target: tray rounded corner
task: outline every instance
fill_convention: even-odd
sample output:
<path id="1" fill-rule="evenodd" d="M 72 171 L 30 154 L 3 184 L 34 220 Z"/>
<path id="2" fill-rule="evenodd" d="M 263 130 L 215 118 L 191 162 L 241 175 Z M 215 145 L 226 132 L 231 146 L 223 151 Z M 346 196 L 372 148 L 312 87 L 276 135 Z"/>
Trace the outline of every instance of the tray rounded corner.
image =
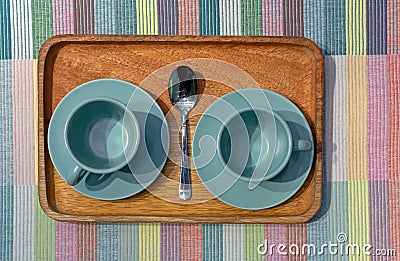
<path id="1" fill-rule="evenodd" d="M 323 54 L 321 49 L 315 42 L 308 38 L 303 36 L 299 37 L 296 37 L 301 45 L 302 45 L 308 48 L 313 52 L 315 56 L 318 60 L 322 60 L 323 62 Z"/>
<path id="2" fill-rule="evenodd" d="M 38 59 L 45 58 L 49 52 L 51 48 L 58 44 L 67 40 L 70 39 L 71 35 L 56 35 L 49 38 L 43 42 L 39 50 Z"/>
<path id="3" fill-rule="evenodd" d="M 61 218 L 60 217 L 60 213 L 55 210 L 49 203 L 47 199 L 48 198 L 43 198 L 39 193 L 39 204 L 42 210 L 47 216 L 56 221 L 65 221 Z"/>

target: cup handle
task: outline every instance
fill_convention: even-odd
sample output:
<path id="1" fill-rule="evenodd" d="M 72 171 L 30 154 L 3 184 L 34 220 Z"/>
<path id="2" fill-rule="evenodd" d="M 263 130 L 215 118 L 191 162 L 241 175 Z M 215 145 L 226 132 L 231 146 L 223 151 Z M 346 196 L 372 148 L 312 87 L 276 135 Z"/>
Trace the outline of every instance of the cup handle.
<path id="1" fill-rule="evenodd" d="M 66 178 L 67 185 L 68 184 L 72 186 L 75 186 L 78 182 L 79 178 L 84 176 L 85 175 L 89 173 L 89 171 L 85 170 L 82 168 L 78 166 L 75 166 L 68 174 Z"/>
<path id="2" fill-rule="evenodd" d="M 293 151 L 306 151 L 311 149 L 311 142 L 307 140 L 293 140 Z"/>

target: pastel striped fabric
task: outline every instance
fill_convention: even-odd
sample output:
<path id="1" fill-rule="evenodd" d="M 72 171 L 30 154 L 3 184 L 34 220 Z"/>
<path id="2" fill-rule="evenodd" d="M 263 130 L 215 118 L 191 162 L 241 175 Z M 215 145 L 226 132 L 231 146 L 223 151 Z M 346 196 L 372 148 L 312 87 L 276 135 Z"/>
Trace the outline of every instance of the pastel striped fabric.
<path id="1" fill-rule="evenodd" d="M 400 54 L 400 0 L 353 0 L 319 1 L 285 0 L 28 0 L 1 0 L 0 5 L 0 243 L 0 260 L 400 260 Z M 38 51 L 43 41 L 55 34 L 126 34 L 151 35 L 163 34 L 196 35 L 226 35 L 305 36 L 316 42 L 325 55 L 325 82 L 324 161 L 323 203 L 319 214 L 309 223 L 297 225 L 154 224 L 74 223 L 55 222 L 45 215 L 38 204 L 37 187 L 37 176 L 35 172 L 35 136 L 36 66 Z M 371 246 L 370 252 L 352 253 L 330 251 L 322 245 L 331 243 Z M 317 247 L 317 252 L 292 254 L 304 245 Z M 263 254 L 259 244 L 264 244 L 268 249 Z M 386 250 L 386 256 L 382 255 L 378 250 Z M 279 252 L 279 245 L 286 247 Z"/>

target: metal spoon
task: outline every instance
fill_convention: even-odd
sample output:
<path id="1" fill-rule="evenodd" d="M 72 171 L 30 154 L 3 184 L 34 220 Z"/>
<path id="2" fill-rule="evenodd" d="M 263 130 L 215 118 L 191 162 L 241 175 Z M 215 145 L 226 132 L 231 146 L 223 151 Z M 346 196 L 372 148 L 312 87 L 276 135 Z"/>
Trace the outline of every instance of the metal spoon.
<path id="1" fill-rule="evenodd" d="M 198 86 L 195 74 L 192 69 L 186 66 L 180 66 L 172 72 L 169 81 L 169 93 L 171 104 L 181 113 L 182 129 L 182 143 L 181 164 L 180 173 L 179 196 L 182 200 L 187 200 L 191 198 L 192 193 L 191 189 L 190 174 L 188 164 L 187 136 L 186 129 L 186 122 L 188 113 L 195 105 L 197 98 L 197 92 Z"/>

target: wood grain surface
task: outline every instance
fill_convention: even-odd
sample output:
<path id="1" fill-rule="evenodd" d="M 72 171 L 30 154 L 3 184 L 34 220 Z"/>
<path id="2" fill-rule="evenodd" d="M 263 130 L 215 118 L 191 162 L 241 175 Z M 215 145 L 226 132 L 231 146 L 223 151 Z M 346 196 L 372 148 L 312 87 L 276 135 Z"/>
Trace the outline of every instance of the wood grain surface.
<path id="1" fill-rule="evenodd" d="M 64 221 L 143 222 L 233 223 L 297 223 L 306 222 L 316 214 L 321 204 L 322 170 L 323 74 L 323 57 L 318 47 L 308 39 L 299 37 L 212 37 L 162 36 L 70 35 L 54 37 L 45 42 L 40 51 L 38 63 L 38 163 L 40 204 L 45 212 L 54 219 Z M 253 87 L 256 83 L 262 88 L 272 90 L 285 96 L 295 103 L 305 115 L 311 127 L 316 145 L 316 154 L 313 167 L 304 185 L 291 199 L 273 208 L 253 211 L 234 208 L 214 198 L 202 185 L 195 171 L 191 170 L 192 181 L 194 185 L 193 198 L 187 202 L 179 201 L 177 192 L 179 177 L 179 166 L 174 162 L 179 162 L 180 151 L 179 138 L 179 117 L 176 110 L 171 110 L 167 87 L 168 75 L 179 63 L 193 65 L 197 74 L 203 68 L 205 80 L 200 80 L 200 93 L 203 95 L 191 114 L 188 124 L 189 131 L 188 138 L 190 151 L 193 134 L 197 121 L 206 108 L 219 97 L 236 89 Z M 50 159 L 47 146 L 47 130 L 52 113 L 62 98 L 70 91 L 81 84 L 99 78 L 115 78 L 127 81 L 140 86 L 155 98 L 166 116 L 170 127 L 171 143 L 169 158 L 160 177 L 148 188 L 152 193 L 145 191 L 126 199 L 110 201 L 96 200 L 80 194 L 66 184 L 55 170 Z M 195 58 L 203 58 L 204 62 L 196 63 Z M 238 74 L 233 73 L 236 67 Z M 169 182 L 162 182 L 167 178 Z M 241 77 L 244 72 L 247 76 Z"/>

